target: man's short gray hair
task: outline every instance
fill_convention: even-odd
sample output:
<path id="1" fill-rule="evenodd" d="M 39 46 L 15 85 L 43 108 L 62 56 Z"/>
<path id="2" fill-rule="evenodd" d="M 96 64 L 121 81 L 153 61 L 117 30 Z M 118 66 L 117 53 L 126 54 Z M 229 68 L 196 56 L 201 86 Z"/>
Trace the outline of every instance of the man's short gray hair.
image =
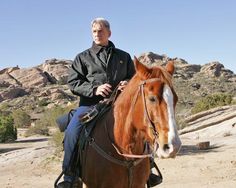
<path id="1" fill-rule="evenodd" d="M 102 24 L 104 26 L 108 29 L 110 30 L 110 25 L 108 21 L 106 19 L 102 18 L 96 18 L 91 22 L 91 26 L 94 26 L 92 25 L 99 23 L 97 24 Z"/>

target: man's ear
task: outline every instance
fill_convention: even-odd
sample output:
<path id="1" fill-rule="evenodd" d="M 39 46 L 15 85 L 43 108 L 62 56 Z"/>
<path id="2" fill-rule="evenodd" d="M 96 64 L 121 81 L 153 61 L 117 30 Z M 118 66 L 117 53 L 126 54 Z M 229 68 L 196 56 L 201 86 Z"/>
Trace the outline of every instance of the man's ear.
<path id="1" fill-rule="evenodd" d="M 110 38 L 112 33 L 111 32 L 109 29 L 109 38 Z"/>
<path id="2" fill-rule="evenodd" d="M 172 75 L 174 74 L 175 69 L 174 65 L 174 61 L 171 60 L 167 62 L 169 63 L 166 64 L 166 67 L 165 67 L 168 72 Z"/>

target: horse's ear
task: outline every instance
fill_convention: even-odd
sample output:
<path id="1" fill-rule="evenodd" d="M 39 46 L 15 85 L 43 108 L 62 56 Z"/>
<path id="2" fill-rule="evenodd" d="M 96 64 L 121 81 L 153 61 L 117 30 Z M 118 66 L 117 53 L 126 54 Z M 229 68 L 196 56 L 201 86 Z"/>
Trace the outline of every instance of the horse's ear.
<path id="1" fill-rule="evenodd" d="M 134 63 L 136 71 L 141 77 L 145 77 L 146 74 L 150 72 L 150 69 L 146 66 L 140 62 L 139 61 L 136 57 L 135 55 L 134 58 Z"/>
<path id="2" fill-rule="evenodd" d="M 140 63 L 137 58 L 138 57 L 134 56 L 134 62 L 133 60 L 135 67 L 135 68 L 137 72 L 137 68 L 139 65 L 138 64 Z"/>
<path id="3" fill-rule="evenodd" d="M 166 66 L 166 70 L 172 75 L 174 74 L 175 69 L 174 65 L 174 61 L 170 60 L 170 62 L 169 60 Z"/>

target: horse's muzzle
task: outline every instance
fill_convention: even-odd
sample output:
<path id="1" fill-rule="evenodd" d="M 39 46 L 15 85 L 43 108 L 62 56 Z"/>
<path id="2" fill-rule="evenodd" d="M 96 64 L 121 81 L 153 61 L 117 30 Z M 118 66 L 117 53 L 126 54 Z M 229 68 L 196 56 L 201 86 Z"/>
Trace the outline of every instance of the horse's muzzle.
<path id="1" fill-rule="evenodd" d="M 172 158 L 176 157 L 176 156 L 179 151 L 181 147 L 181 142 L 179 139 L 178 142 L 173 143 L 175 144 L 165 144 L 161 146 L 160 145 L 157 151 L 157 156 L 160 158 Z"/>

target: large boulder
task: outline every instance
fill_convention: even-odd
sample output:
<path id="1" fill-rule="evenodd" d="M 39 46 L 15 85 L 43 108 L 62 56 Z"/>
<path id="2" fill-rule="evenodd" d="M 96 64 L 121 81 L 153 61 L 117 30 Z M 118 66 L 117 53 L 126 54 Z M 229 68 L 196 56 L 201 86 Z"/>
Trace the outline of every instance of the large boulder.
<path id="1" fill-rule="evenodd" d="M 10 73 L 11 76 L 19 83 L 24 87 L 40 87 L 44 86 L 49 82 L 46 76 L 41 69 L 33 67 L 33 68 L 26 69 L 28 68 L 20 69 L 16 70 Z"/>
<path id="2" fill-rule="evenodd" d="M 21 97 L 28 94 L 25 90 L 24 88 L 17 86 L 11 86 L 7 88 L 0 91 L 0 102 L 4 100 L 18 98 L 16 97 Z"/>
<path id="3" fill-rule="evenodd" d="M 159 65 L 163 65 L 169 58 L 165 55 L 159 55 L 152 52 L 149 52 L 141 54 L 138 58 L 138 60 L 144 64 L 149 65 L 154 65 L 152 64 Z"/>
<path id="4" fill-rule="evenodd" d="M 232 71 L 229 70 L 224 68 L 224 65 L 218 62 L 212 62 L 208 63 L 202 66 L 201 71 L 203 73 L 211 77 L 220 77 L 220 76 L 229 78 L 233 76 L 234 75 Z"/>
<path id="5" fill-rule="evenodd" d="M 49 80 L 53 83 L 65 84 L 67 80 L 68 76 L 68 70 L 73 61 L 69 60 L 66 60 L 51 59 L 47 60 L 41 65 L 39 67 L 47 76 Z"/>
<path id="6" fill-rule="evenodd" d="M 15 78 L 11 76 L 10 73 L 8 73 L 7 71 L 5 72 L 0 73 L 0 87 L 7 87 L 11 85 L 20 86 L 21 84 L 14 79 Z"/>

